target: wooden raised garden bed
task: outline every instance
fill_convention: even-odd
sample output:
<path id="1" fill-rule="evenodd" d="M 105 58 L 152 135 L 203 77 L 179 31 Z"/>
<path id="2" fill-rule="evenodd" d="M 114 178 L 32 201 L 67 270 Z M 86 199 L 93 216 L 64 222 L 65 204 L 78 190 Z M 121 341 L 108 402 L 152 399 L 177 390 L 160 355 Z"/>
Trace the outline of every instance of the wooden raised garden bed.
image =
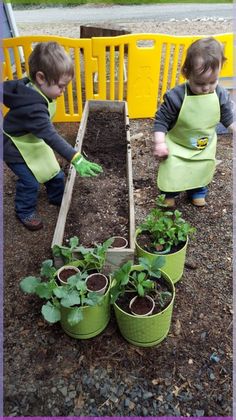
<path id="1" fill-rule="evenodd" d="M 87 248 L 92 248 L 94 243 L 101 243 L 113 236 L 124 236 L 128 241 L 128 247 L 124 249 L 108 249 L 106 264 L 107 271 L 113 270 L 129 259 L 133 260 L 134 254 L 134 236 L 135 230 L 131 151 L 127 103 L 123 101 L 105 101 L 89 100 L 85 105 L 75 145 L 76 149 L 80 151 L 90 160 L 99 164 L 103 167 L 103 173 L 97 177 L 87 178 L 80 177 L 71 165 L 69 171 L 62 202 L 53 238 L 52 245 L 67 245 L 69 237 L 78 236 L 81 244 Z M 63 265 L 61 260 L 54 261 L 57 266 Z"/>

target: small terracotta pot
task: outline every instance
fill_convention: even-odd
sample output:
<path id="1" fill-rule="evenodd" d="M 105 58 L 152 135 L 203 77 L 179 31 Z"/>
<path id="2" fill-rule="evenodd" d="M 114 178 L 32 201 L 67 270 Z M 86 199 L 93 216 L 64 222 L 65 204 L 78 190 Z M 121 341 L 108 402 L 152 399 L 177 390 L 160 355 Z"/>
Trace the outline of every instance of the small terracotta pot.
<path id="1" fill-rule="evenodd" d="M 129 304 L 129 307 L 133 315 L 140 316 L 146 316 L 151 315 L 154 309 L 155 305 L 155 304 L 154 300 L 149 296 L 147 295 L 143 297 L 143 298 L 139 296 L 136 296 L 132 298 Z M 133 307 L 135 302 L 138 300 L 136 299 L 146 299 L 150 301 L 152 305 L 151 309 L 147 312 L 143 314 L 138 314 L 140 313 L 135 312 Z"/>
<path id="2" fill-rule="evenodd" d="M 73 275 L 75 275 L 78 273 L 80 273 L 80 271 L 77 267 L 68 265 L 64 266 L 62 266 L 57 272 L 57 277 L 59 281 L 63 284 L 67 284 L 67 279 Z"/>
<path id="3" fill-rule="evenodd" d="M 107 288 L 108 283 L 108 279 L 104 274 L 98 273 L 91 273 L 86 279 L 87 290 L 90 292 L 95 292 L 101 295 L 103 295 L 105 292 Z M 100 283 L 103 284 L 101 287 Z"/>
<path id="4" fill-rule="evenodd" d="M 119 236 L 115 236 L 111 239 L 114 239 L 113 243 L 111 244 L 111 248 L 119 249 L 123 249 L 127 247 L 128 246 L 128 242 L 126 238 Z"/>

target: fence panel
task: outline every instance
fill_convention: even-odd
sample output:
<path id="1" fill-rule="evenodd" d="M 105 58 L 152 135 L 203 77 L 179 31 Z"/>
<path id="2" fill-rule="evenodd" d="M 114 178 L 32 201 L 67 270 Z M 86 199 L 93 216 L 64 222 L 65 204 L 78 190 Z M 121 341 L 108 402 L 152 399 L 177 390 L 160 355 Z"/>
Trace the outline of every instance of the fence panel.
<path id="1" fill-rule="evenodd" d="M 4 54 L 3 75 L 4 79 L 22 78 L 28 71 L 28 58 L 36 42 L 56 41 L 64 47 L 74 60 L 75 70 L 75 78 L 68 86 L 64 95 L 57 100 L 57 111 L 54 121 L 68 122 L 73 121 L 80 121 L 85 101 L 90 99 L 103 100 L 127 100 L 130 118 L 152 118 L 161 102 L 164 94 L 167 90 L 184 81 L 180 71 L 188 47 L 193 41 L 206 36 L 174 36 L 162 34 L 129 34 L 113 37 L 96 37 L 89 39 L 76 39 L 53 36 L 35 36 L 19 37 L 3 40 L 3 50 Z M 223 43 L 227 60 L 223 67 L 220 76 L 223 80 L 233 80 L 233 34 L 212 35 Z M 15 64 L 12 68 L 10 57 L 13 52 Z M 20 52 L 24 57 L 26 62 L 22 63 Z"/>

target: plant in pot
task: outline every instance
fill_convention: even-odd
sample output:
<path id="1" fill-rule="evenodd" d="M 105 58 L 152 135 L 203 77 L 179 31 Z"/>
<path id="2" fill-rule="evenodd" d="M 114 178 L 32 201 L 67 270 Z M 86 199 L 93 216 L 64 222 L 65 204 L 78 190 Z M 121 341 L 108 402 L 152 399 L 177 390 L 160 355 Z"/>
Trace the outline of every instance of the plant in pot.
<path id="1" fill-rule="evenodd" d="M 64 246 L 54 245 L 52 249 L 53 255 L 55 257 L 62 260 L 64 265 L 58 270 L 58 275 L 59 277 L 67 271 L 74 270 L 79 270 L 82 272 L 86 271 L 88 273 L 88 277 L 86 280 L 87 286 L 90 291 L 94 291 L 100 294 L 104 294 L 109 284 L 109 278 L 105 274 L 100 272 L 104 269 L 107 251 L 114 239 L 110 238 L 100 245 L 96 243 L 92 249 L 85 248 L 84 246 L 79 244 L 79 238 L 75 236 L 69 239 L 69 246 Z"/>
<path id="2" fill-rule="evenodd" d="M 157 255 L 165 255 L 165 264 L 162 269 L 170 276 L 171 280 L 175 283 L 181 278 L 183 273 L 186 255 L 186 251 L 189 238 L 191 236 L 195 233 L 196 229 L 182 218 L 182 213 L 177 210 L 171 211 L 165 208 L 168 206 L 164 203 L 165 195 L 163 194 L 158 196 L 156 201 L 157 207 L 153 208 L 142 223 L 137 228 L 135 236 L 135 240 L 136 252 L 139 257 L 144 256 L 151 260 L 156 258 Z"/>
<path id="3" fill-rule="evenodd" d="M 153 260 L 140 257 L 137 265 L 133 265 L 132 261 L 128 261 L 111 275 L 112 280 L 111 291 L 111 303 L 113 304 L 116 320 L 120 331 L 123 337 L 129 342 L 135 345 L 145 347 L 156 345 L 162 342 L 168 334 L 170 327 L 175 294 L 174 284 L 169 277 L 161 268 L 164 263 L 164 257 L 157 257 Z M 146 304 L 143 300 L 143 298 L 147 299 L 148 295 L 154 302 L 154 306 L 149 314 L 144 314 L 144 307 Z M 132 300 L 136 300 L 136 308 L 132 307 Z"/>
<path id="4" fill-rule="evenodd" d="M 44 303 L 41 310 L 43 317 L 50 323 L 60 322 L 63 329 L 67 334 L 75 338 L 79 338 L 83 339 L 90 338 L 95 336 L 105 329 L 110 319 L 110 309 L 109 286 L 103 296 L 87 290 L 86 280 L 87 276 L 87 272 L 79 272 L 69 277 L 65 284 L 59 284 L 57 280 L 57 270 L 53 265 L 53 260 L 47 260 L 42 263 L 39 277 L 29 276 L 21 280 L 20 285 L 21 290 L 26 293 L 34 294 L 43 299 Z"/>
<path id="5" fill-rule="evenodd" d="M 77 267 L 82 271 L 92 271 L 101 272 L 104 267 L 105 263 L 107 250 L 111 246 L 113 242 L 113 238 L 110 238 L 101 244 L 95 243 L 93 248 L 89 249 L 84 247 L 83 245 L 79 244 L 79 237 L 75 236 L 69 239 L 69 246 L 58 245 L 54 245 L 52 249 L 53 256 L 61 260 L 62 264 L 67 265 L 71 265 Z"/>

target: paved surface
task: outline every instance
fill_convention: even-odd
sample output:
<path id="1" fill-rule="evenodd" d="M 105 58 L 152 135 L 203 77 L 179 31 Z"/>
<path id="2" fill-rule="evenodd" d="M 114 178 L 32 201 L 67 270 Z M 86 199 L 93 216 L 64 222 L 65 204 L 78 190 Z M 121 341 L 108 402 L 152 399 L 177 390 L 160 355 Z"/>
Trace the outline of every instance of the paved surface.
<path id="1" fill-rule="evenodd" d="M 25 10 L 14 10 L 15 19 L 17 23 L 34 23 L 65 22 L 72 21 L 81 24 L 110 21 L 127 22 L 138 20 L 143 21 L 148 20 L 167 21 L 171 19 L 182 20 L 187 18 L 192 19 L 214 18 L 231 19 L 233 15 L 233 4 L 168 4 L 164 5 L 158 4 L 150 5 L 128 6 L 96 6 L 85 5 L 68 8 L 59 7 L 53 8 L 45 8 Z"/>

